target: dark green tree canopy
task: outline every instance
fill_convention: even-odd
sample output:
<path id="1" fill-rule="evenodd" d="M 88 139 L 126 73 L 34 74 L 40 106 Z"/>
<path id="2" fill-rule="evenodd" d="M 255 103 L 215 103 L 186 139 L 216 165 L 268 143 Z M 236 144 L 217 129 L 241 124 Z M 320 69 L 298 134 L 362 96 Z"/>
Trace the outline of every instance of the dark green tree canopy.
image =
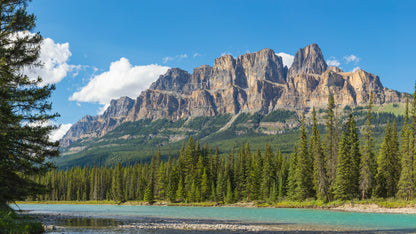
<path id="1" fill-rule="evenodd" d="M 35 15 L 27 13 L 26 8 L 27 1 L 21 0 L 11 0 L 9 1 L 0 1 L 0 204 L 23 198 L 30 194 L 40 192 L 42 187 L 26 178 L 26 176 L 43 173 L 53 165 L 45 159 L 58 155 L 58 142 L 50 142 L 48 135 L 56 127 L 47 125 L 48 121 L 59 115 L 49 113 L 52 107 L 51 103 L 47 101 L 55 87 L 52 85 L 40 86 L 41 78 L 32 80 L 22 73 L 22 68 L 26 67 L 41 66 L 37 61 L 42 37 L 38 34 L 27 33 L 35 28 Z"/>

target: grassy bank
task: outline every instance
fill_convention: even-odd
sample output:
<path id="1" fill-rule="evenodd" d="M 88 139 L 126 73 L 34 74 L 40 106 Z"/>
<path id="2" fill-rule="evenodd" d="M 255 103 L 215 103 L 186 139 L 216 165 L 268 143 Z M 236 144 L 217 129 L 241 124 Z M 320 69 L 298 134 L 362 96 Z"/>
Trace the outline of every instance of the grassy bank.
<path id="1" fill-rule="evenodd" d="M 328 203 L 318 200 L 294 201 L 285 200 L 276 202 L 264 202 L 260 201 L 250 202 L 242 202 L 227 204 L 220 202 L 198 202 L 192 203 L 160 201 L 156 201 L 151 205 L 164 206 L 188 206 L 211 207 L 220 206 L 243 207 L 261 207 L 284 208 L 320 208 L 324 209 L 340 207 L 346 205 L 376 205 L 383 208 L 402 208 L 411 207 L 416 208 L 416 200 L 406 201 L 407 200 L 389 199 L 369 199 L 367 200 L 337 201 L 327 202 Z M 77 204 L 100 205 L 149 205 L 149 203 L 144 201 L 129 201 L 123 202 L 103 200 L 98 201 L 95 200 L 91 201 L 20 201 L 16 204 Z"/>

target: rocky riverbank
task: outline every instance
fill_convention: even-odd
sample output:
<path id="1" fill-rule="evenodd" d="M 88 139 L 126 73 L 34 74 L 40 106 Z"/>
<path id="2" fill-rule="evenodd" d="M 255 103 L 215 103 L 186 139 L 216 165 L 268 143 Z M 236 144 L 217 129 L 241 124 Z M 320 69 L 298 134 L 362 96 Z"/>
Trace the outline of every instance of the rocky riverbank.
<path id="1" fill-rule="evenodd" d="M 376 204 L 358 204 L 348 203 L 350 204 L 345 204 L 341 206 L 330 208 L 331 210 L 335 210 L 353 212 L 377 213 L 390 213 L 409 214 L 416 214 L 416 207 L 410 205 L 405 207 L 395 208 L 388 208 L 380 206 Z"/>

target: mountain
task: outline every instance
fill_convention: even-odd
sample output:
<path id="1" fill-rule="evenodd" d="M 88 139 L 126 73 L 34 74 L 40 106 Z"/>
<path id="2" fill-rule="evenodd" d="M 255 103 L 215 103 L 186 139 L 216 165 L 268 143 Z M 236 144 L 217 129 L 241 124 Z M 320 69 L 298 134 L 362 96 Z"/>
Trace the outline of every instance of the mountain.
<path id="1" fill-rule="evenodd" d="M 384 87 L 377 76 L 359 69 L 352 72 L 343 72 L 340 68 L 327 65 L 318 44 L 312 44 L 298 50 L 290 68 L 284 65 L 280 56 L 270 49 L 263 49 L 257 52 L 244 54 L 234 58 L 230 55 L 225 55 L 215 59 L 214 66 L 204 65 L 194 69 L 192 74 L 179 68 L 170 69 L 135 99 L 124 97 L 111 101 L 110 105 L 101 116 L 86 116 L 72 126 L 61 141 L 61 147 L 70 148 L 72 143 L 79 141 L 101 138 L 124 123 L 135 122 L 142 120 L 151 120 L 165 119 L 173 122 L 184 119 L 202 117 L 212 117 L 230 115 L 229 123 L 224 124 L 220 130 L 226 129 L 242 113 L 256 113 L 263 116 L 278 110 L 292 111 L 299 114 L 303 111 L 308 112 L 314 106 L 318 109 L 326 108 L 329 95 L 334 95 L 335 103 L 341 108 L 348 106 L 362 106 L 368 103 L 371 90 L 374 95 L 374 104 L 379 105 L 393 103 L 401 103 L 404 99 L 404 94 Z M 294 127 L 288 124 L 287 128 Z"/>

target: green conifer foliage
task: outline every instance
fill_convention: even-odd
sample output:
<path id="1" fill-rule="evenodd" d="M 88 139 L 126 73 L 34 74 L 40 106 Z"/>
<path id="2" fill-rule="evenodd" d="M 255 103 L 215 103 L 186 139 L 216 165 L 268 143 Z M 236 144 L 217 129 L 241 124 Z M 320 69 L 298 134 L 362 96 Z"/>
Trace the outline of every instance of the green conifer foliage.
<path id="1" fill-rule="evenodd" d="M 375 158 L 373 151 L 374 146 L 373 139 L 372 127 L 371 122 L 372 118 L 373 94 L 371 91 L 370 98 L 366 119 L 364 137 L 365 143 L 360 163 L 360 183 L 359 185 L 363 199 L 367 198 L 365 197 L 370 195 L 374 185 L 374 179 L 376 171 L 376 167 Z"/>
<path id="2" fill-rule="evenodd" d="M 320 133 L 318 129 L 316 115 L 315 107 L 313 107 L 312 116 L 312 135 L 310 139 L 310 153 L 313 159 L 313 179 L 314 189 L 316 193 L 317 198 L 325 201 L 329 199 L 328 188 L 326 168 L 326 164 L 325 157 L 320 139 Z"/>
<path id="3" fill-rule="evenodd" d="M 393 178 L 391 178 L 391 168 L 389 156 L 390 158 L 392 151 L 391 153 L 390 145 L 392 142 L 390 123 L 388 122 L 385 130 L 385 134 L 384 139 L 381 145 L 380 151 L 377 162 L 378 168 L 376 178 L 376 185 L 374 193 L 377 197 L 381 197 L 385 198 L 391 196 L 396 194 L 390 192 L 396 190 L 393 188 L 391 188 Z M 390 193 L 388 196 L 388 189 Z"/>
<path id="4" fill-rule="evenodd" d="M 337 170 L 337 175 L 334 184 L 334 195 L 335 199 L 346 200 L 352 199 L 358 197 L 359 177 L 359 166 L 360 160 L 359 141 L 356 127 L 354 119 L 351 113 L 349 119 L 344 127 L 344 131 L 340 140 L 339 144 L 339 148 Z"/>
<path id="5" fill-rule="evenodd" d="M 401 166 L 401 170 L 400 179 L 398 185 L 398 191 L 397 196 L 409 200 L 413 199 L 414 193 L 414 186 L 415 188 L 413 177 L 413 156 L 411 144 L 412 140 L 412 136 L 411 129 L 408 122 L 408 109 L 409 100 L 407 95 L 406 101 L 406 105 L 405 120 L 402 130 Z"/>
<path id="6" fill-rule="evenodd" d="M 297 160 L 295 173 L 295 177 L 296 185 L 294 198 L 297 200 L 303 200 L 310 197 L 314 197 L 313 190 L 313 161 L 309 153 L 307 139 L 305 123 L 305 116 L 303 112 L 300 131 L 300 137 L 298 145 L 298 150 L 296 158 Z"/>
<path id="7" fill-rule="evenodd" d="M 50 113 L 52 107 L 51 103 L 47 101 L 55 87 L 51 85 L 42 86 L 41 77 L 33 81 L 21 72 L 22 67 L 39 66 L 38 61 L 40 45 L 42 40 L 41 34 L 34 34 L 24 33 L 24 31 L 32 31 L 35 27 L 35 15 L 26 13 L 27 0 L 10 0 L 0 2 L 0 122 L 0 206 L 5 207 L 7 202 L 12 202 L 18 199 L 24 199 L 29 195 L 33 195 L 43 191 L 44 187 L 29 179 L 32 176 L 45 173 L 53 164 L 46 158 L 58 156 L 58 142 L 51 142 L 48 135 L 56 127 L 52 126 L 43 125 L 59 115 Z"/>
<path id="8" fill-rule="evenodd" d="M 329 95 L 325 119 L 326 133 L 325 149 L 326 163 L 327 163 L 326 167 L 327 175 L 328 173 L 327 179 L 328 187 L 332 189 L 337 174 L 336 169 L 337 171 L 338 149 L 338 135 L 337 122 L 335 114 L 335 104 L 333 95 Z"/>

